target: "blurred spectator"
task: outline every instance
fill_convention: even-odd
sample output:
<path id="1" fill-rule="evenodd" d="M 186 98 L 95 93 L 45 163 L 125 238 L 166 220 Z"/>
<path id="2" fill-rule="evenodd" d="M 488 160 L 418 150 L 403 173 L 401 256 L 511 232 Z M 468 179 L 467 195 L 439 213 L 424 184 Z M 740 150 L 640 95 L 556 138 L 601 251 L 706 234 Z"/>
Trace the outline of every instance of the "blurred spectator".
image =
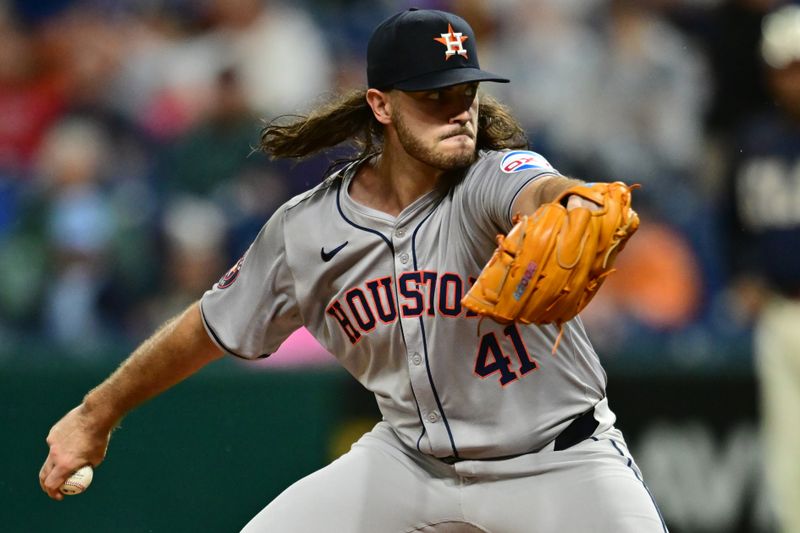
<path id="1" fill-rule="evenodd" d="M 13 338 L 7 339 L 6 347 L 12 347 L 18 342 L 26 343 L 26 338 L 42 337 L 50 340 L 37 326 L 40 306 L 44 289 L 44 283 L 47 273 L 47 256 L 45 244 L 40 231 L 36 231 L 36 219 L 23 222 L 23 218 L 21 212 L 14 211 L 14 225 L 9 233 L 0 237 L 0 337 L 6 331 L 7 336 L 13 334 Z"/>
<path id="2" fill-rule="evenodd" d="M 38 147 L 44 133 L 52 122 L 58 117 L 64 105 L 63 85 L 55 72 L 43 69 L 37 58 L 35 42 L 13 17 L 9 10 L 0 4 L 0 100 L 0 175 L 19 177 L 27 172 L 30 161 Z"/>
<path id="3" fill-rule="evenodd" d="M 247 104 L 236 71 L 230 68 L 224 70 L 218 75 L 214 94 L 207 117 L 178 138 L 167 151 L 162 171 L 167 191 L 182 192 L 203 196 L 214 194 L 222 186 L 230 185 L 231 180 L 253 161 L 247 158 L 258 144 L 259 122 Z"/>
<path id="4" fill-rule="evenodd" d="M 231 244 L 223 258 L 227 264 L 239 257 L 277 206 L 291 196 L 287 174 L 276 165 L 270 164 L 262 153 L 253 151 L 258 144 L 261 123 L 245 100 L 238 74 L 233 68 L 226 68 L 219 73 L 214 94 L 207 116 L 171 143 L 166 146 L 159 170 L 162 177 L 160 188 L 167 198 L 189 195 L 211 199 L 217 207 L 223 207 L 230 233 L 226 241 Z"/>
<path id="5" fill-rule="evenodd" d="M 561 172 L 592 176 L 598 180 L 621 179 L 643 183 L 640 197 L 652 199 L 651 205 L 666 219 L 685 225 L 700 209 L 690 176 L 697 170 L 703 141 L 703 116 L 708 100 L 706 63 L 701 50 L 645 2 L 613 0 L 606 4 L 538 0 L 532 2 L 516 2 L 507 16 L 511 26 L 493 49 L 493 59 L 504 63 L 494 69 L 508 74 L 523 90 L 510 94 L 511 105 L 527 124 L 534 146 L 558 162 Z"/>
<path id="6" fill-rule="evenodd" d="M 708 116 L 708 124 L 711 132 L 717 135 L 724 135 L 739 123 L 742 119 L 765 108 L 769 101 L 764 79 L 761 75 L 761 59 L 759 51 L 759 43 L 763 16 L 778 4 L 780 0 L 726 0 L 710 13 L 715 23 L 709 33 L 707 46 L 713 74 L 713 97 Z"/>
<path id="7" fill-rule="evenodd" d="M 210 36 L 229 54 L 228 60 L 240 75 L 244 93 L 250 107 L 260 114 L 267 115 L 278 113 L 296 112 L 307 108 L 311 100 L 332 89 L 331 84 L 333 66 L 330 51 L 323 32 L 305 10 L 277 0 L 211 0 L 210 16 L 214 27 Z"/>
<path id="8" fill-rule="evenodd" d="M 121 20 L 110 17 L 105 13 L 88 7 L 79 2 L 72 7 L 42 22 L 34 28 L 41 64 L 49 71 L 57 74 L 64 86 L 65 98 L 72 107 L 106 107 L 110 86 L 125 56 L 124 27 Z"/>
<path id="9" fill-rule="evenodd" d="M 697 178 L 703 164 L 704 116 L 710 99 L 708 66 L 702 48 L 663 18 L 655 1 L 601 0 L 588 2 L 545 0 L 504 0 L 500 20 L 493 20 L 495 40 L 490 42 L 486 65 L 511 77 L 515 83 L 496 89 L 510 92 L 501 96 L 526 123 L 533 148 L 547 154 L 563 173 L 590 176 L 599 181 L 619 179 L 643 184 L 634 196 L 644 218 L 641 233 L 620 258 L 620 276 L 612 276 L 584 316 L 600 351 L 613 354 L 628 346 L 678 355 L 708 336 L 694 330 L 704 317 L 706 298 L 710 297 L 716 274 L 712 264 L 706 264 L 705 244 L 711 239 L 706 221 L 713 198 L 705 197 Z M 702 360 L 709 344 L 704 341 Z M 648 278 L 635 275 L 647 271 Z"/>
<path id="10" fill-rule="evenodd" d="M 300 111 L 338 86 L 363 86 L 362 51 L 372 27 L 388 13 L 408 5 L 448 9 L 467 15 L 481 39 L 481 63 L 490 70 L 507 74 L 516 83 L 491 88 L 525 121 L 533 147 L 557 162 L 561 171 L 595 178 L 642 182 L 637 198 L 639 210 L 651 212 L 666 248 L 672 251 L 686 297 L 648 308 L 672 313 L 672 318 L 638 316 L 619 335 L 645 339 L 655 334 L 657 349 L 693 328 L 718 327 L 704 322 L 708 304 L 718 286 L 720 255 L 713 244 L 707 168 L 714 165 L 702 129 L 710 108 L 715 136 L 746 110 L 765 105 L 757 90 L 755 49 L 761 16 L 775 0 L 514 0 L 442 0 L 404 1 L 328 0 L 294 3 L 282 0 L 216 0 L 167 2 L 58 0 L 0 2 L 0 257 L 0 329 L 67 341 L 84 324 L 89 332 L 132 340 L 150 329 L 153 302 L 178 301 L 191 270 L 162 223 L 189 197 L 206 203 L 224 217 L 225 247 L 219 251 L 223 270 L 237 259 L 276 206 L 291 195 L 309 188 L 330 162 L 323 156 L 294 165 L 270 161 L 250 150 L 258 140 L 259 120 Z M 36 162 L 53 158 L 51 143 L 65 131 L 97 131 L 102 148 L 77 148 L 73 158 L 90 160 L 92 150 L 102 153 L 91 176 L 67 187 L 61 177 L 43 186 Z M 690 40 L 663 16 L 687 8 L 704 40 Z M 613 276 L 605 291 L 617 311 L 636 315 L 630 291 L 616 290 Z M 652 252 L 629 250 L 632 260 L 653 261 Z M 212 281 L 222 274 L 208 263 L 203 269 Z M 77 311 L 67 316 L 60 309 L 74 305 Z M 183 266 L 166 275 L 166 264 Z M 702 52 L 711 50 L 711 68 Z M 715 74 L 712 91 L 707 70 Z"/>
<path id="11" fill-rule="evenodd" d="M 643 211 L 641 227 L 615 263 L 616 273 L 605 280 L 603 288 L 581 315 L 599 351 L 610 354 L 617 353 L 627 344 L 635 344 L 635 334 L 643 329 L 654 334 L 676 334 L 697 320 L 703 296 L 702 276 L 697 258 L 685 237 L 666 224 L 654 219 Z"/>
<path id="12" fill-rule="evenodd" d="M 98 168 L 99 186 L 104 207 L 113 213 L 116 227 L 108 246 L 107 281 L 100 297 L 108 322 L 106 326 L 115 333 L 127 312 L 127 306 L 144 294 L 151 283 L 154 265 L 152 237 L 158 205 L 154 188 L 153 163 L 155 152 L 153 142 L 138 125 L 138 117 L 133 121 L 115 99 L 116 84 L 128 56 L 134 24 L 132 17 L 119 14 L 109 5 L 73 2 L 38 22 L 35 31 L 41 62 L 62 81 L 65 102 L 61 120 L 67 123 L 89 123 L 101 134 L 104 154 Z"/>
<path id="13" fill-rule="evenodd" d="M 117 223 L 101 182 L 104 159 L 107 155 L 103 132 L 96 124 L 75 119 L 61 123 L 49 132 L 43 144 L 39 162 L 40 178 L 47 194 L 47 209 L 44 213 L 45 235 L 50 248 L 51 266 L 44 309 L 45 326 L 56 341 L 68 346 L 75 346 L 103 338 L 105 314 L 101 310 L 99 304 L 101 292 L 109 271 L 108 256 Z"/>
<path id="14" fill-rule="evenodd" d="M 249 0 L 210 0 L 195 6 L 196 11 L 189 16 L 140 7 L 136 16 L 127 19 L 122 32 L 127 46 L 126 61 L 114 83 L 114 100 L 129 116 L 135 117 L 155 138 L 169 140 L 184 132 L 207 114 L 216 97 L 219 72 L 228 69 L 234 70 L 247 106 L 254 115 L 263 117 L 302 110 L 315 98 L 332 87 L 333 61 L 324 33 L 305 10 L 277 1 Z"/>
<path id="15" fill-rule="evenodd" d="M 800 532 L 800 462 L 796 459 L 800 445 L 800 427 L 796 419 L 800 406 L 800 239 L 800 5 L 790 5 L 771 14 L 764 20 L 761 50 L 764 61 L 764 75 L 775 105 L 741 126 L 739 135 L 729 147 L 730 159 L 729 196 L 724 199 L 729 211 L 730 262 L 734 269 L 732 285 L 733 296 L 741 315 L 755 318 L 755 342 L 756 370 L 761 382 L 762 417 L 766 451 L 767 473 L 782 531 Z"/>
<path id="16" fill-rule="evenodd" d="M 492 92 L 501 94 L 527 128 L 537 149 L 559 153 L 557 160 L 582 159 L 590 148 L 577 141 L 586 127 L 581 111 L 572 112 L 573 106 L 588 107 L 589 85 L 591 65 L 598 62 L 599 39 L 581 17 L 554 0 L 535 0 L 531 2 L 511 0 L 504 7 L 503 17 L 507 26 L 490 41 L 482 41 L 481 60 L 498 72 L 506 72 L 513 82 L 507 87 L 491 87 Z M 511 85 L 522 88 L 512 90 Z"/>
<path id="17" fill-rule="evenodd" d="M 209 200 L 194 196 L 182 195 L 175 198 L 165 206 L 162 228 L 164 244 L 163 262 L 157 290 L 146 305 L 145 314 L 140 321 L 145 329 L 156 327 L 194 300 L 217 281 L 228 267 L 224 245 L 227 229 L 225 215 L 219 207 Z"/>

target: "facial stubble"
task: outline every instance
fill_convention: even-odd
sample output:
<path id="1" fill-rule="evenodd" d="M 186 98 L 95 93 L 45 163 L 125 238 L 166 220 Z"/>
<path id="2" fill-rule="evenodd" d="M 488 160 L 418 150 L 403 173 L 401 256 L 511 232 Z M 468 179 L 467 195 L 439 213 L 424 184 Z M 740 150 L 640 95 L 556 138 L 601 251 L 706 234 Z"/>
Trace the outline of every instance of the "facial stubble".
<path id="1" fill-rule="evenodd" d="M 462 151 L 455 153 L 446 153 L 438 152 L 433 148 L 425 146 L 411 131 L 399 113 L 394 119 L 394 123 L 397 133 L 398 139 L 405 151 L 414 158 L 426 164 L 444 171 L 449 171 L 467 167 L 473 163 L 477 157 L 476 150 Z M 455 135 L 462 134 L 471 135 L 465 127 L 462 132 L 455 133 Z M 454 133 L 447 136 L 450 137 L 454 136 Z M 447 137 L 439 139 L 440 141 Z"/>

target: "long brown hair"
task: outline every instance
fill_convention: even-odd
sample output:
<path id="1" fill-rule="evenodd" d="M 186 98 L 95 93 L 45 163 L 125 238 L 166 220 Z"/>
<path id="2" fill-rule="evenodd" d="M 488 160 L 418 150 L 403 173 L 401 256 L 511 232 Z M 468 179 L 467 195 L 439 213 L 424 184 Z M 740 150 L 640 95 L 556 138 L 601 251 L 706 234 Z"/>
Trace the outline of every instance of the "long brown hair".
<path id="1" fill-rule="evenodd" d="M 355 160 L 379 153 L 383 140 L 383 125 L 376 120 L 366 100 L 366 89 L 351 91 L 321 105 L 306 115 L 283 115 L 266 124 L 261 131 L 260 149 L 272 157 L 301 159 L 347 142 L 358 150 Z M 477 149 L 523 149 L 528 147 L 528 141 L 523 128 L 510 112 L 508 108 L 489 95 L 482 94 L 479 109 Z"/>

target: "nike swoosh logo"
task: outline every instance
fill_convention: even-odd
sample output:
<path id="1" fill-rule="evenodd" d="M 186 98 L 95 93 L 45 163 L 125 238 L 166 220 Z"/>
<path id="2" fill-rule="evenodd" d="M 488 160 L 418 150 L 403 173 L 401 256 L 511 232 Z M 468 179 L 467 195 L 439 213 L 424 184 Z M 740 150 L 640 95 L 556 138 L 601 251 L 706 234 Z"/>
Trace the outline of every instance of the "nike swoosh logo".
<path id="1" fill-rule="evenodd" d="M 346 240 L 344 243 L 335 248 L 328 252 L 327 253 L 323 247 L 320 252 L 321 259 L 325 262 L 329 261 L 350 242 Z"/>

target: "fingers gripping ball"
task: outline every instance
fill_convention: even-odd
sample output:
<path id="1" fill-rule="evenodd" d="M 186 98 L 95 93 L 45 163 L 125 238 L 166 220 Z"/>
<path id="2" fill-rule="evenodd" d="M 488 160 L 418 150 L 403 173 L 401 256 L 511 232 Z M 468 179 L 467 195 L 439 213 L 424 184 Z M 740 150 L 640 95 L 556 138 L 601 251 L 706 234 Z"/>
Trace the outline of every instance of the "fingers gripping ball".
<path id="1" fill-rule="evenodd" d="M 561 325 L 576 316 L 593 298 L 606 276 L 612 273 L 615 257 L 639 226 L 638 214 L 631 208 L 631 190 L 636 187 L 620 182 L 576 186 L 565 191 L 553 202 L 542 205 L 532 215 L 519 217 L 507 236 L 498 236 L 498 248 L 462 301 L 463 305 L 473 311 L 502 323 L 514 322 Z M 584 198 L 600 206 L 595 210 L 584 207 L 566 209 L 566 201 L 572 194 Z"/>
<path id="2" fill-rule="evenodd" d="M 81 493 L 87 489 L 91 483 L 93 478 L 93 469 L 89 464 L 79 469 L 73 474 L 60 486 L 59 490 L 62 494 L 69 495 L 76 495 Z"/>

